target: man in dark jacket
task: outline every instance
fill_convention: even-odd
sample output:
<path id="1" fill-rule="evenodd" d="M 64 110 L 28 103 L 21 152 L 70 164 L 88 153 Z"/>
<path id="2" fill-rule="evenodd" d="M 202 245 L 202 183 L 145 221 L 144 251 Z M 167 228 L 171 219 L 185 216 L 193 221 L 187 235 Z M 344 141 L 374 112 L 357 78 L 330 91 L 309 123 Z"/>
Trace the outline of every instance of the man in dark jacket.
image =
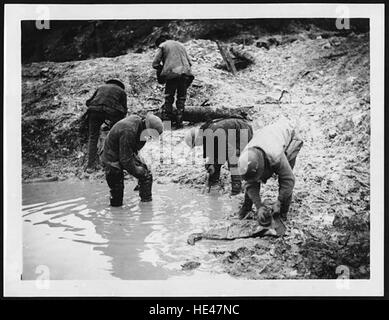
<path id="1" fill-rule="evenodd" d="M 272 216 L 280 215 L 281 219 L 286 220 L 292 196 L 295 181 L 295 177 L 293 171 L 297 155 L 302 147 L 303 142 L 296 133 L 291 122 L 287 118 L 282 118 L 276 122 L 257 131 L 240 156 L 238 164 L 239 170 L 246 182 L 245 187 L 245 197 L 243 205 L 238 214 L 240 219 L 245 218 L 251 209 L 253 204 L 255 205 L 258 222 L 263 226 L 269 226 L 271 223 Z M 270 213 L 261 202 L 260 193 L 261 182 L 264 183 L 274 174 L 278 174 L 279 190 L 277 200 L 274 205 Z"/>
<path id="2" fill-rule="evenodd" d="M 144 119 L 136 115 L 132 115 L 121 120 L 115 124 L 109 132 L 105 141 L 101 158 L 105 168 L 106 176 L 106 180 L 109 187 L 111 196 L 110 201 L 110 206 L 120 206 L 123 204 L 124 182 L 124 175 L 123 170 L 125 170 L 134 177 L 138 179 L 139 189 L 139 194 L 143 202 L 152 201 L 152 195 L 151 191 L 152 185 L 152 174 L 138 154 L 139 150 L 145 145 L 146 138 L 151 136 L 155 137 L 160 135 L 163 130 L 163 125 L 161 119 L 151 114 L 147 114 Z"/>
<path id="3" fill-rule="evenodd" d="M 187 90 L 194 78 L 191 72 L 191 62 L 184 46 L 179 42 L 172 40 L 167 40 L 168 36 L 163 35 L 156 40 L 156 44 L 158 50 L 152 64 L 153 68 L 157 70 L 158 78 L 160 83 L 166 82 L 165 89 L 165 102 L 163 108 L 166 117 L 175 123 L 176 127 L 182 127 L 182 119 L 186 100 Z M 173 113 L 173 105 L 176 94 L 176 109 Z"/>
<path id="4" fill-rule="evenodd" d="M 209 187 L 216 184 L 220 178 L 221 166 L 227 161 L 229 169 L 231 173 L 231 194 L 234 195 L 241 193 L 241 178 L 237 169 L 238 159 L 241 152 L 253 136 L 253 131 L 251 125 L 245 120 L 237 118 L 229 118 L 225 119 L 217 119 L 209 121 L 204 124 L 198 129 L 192 128 L 185 137 L 186 144 L 192 148 L 197 145 L 203 145 L 203 158 L 207 158 L 207 162 L 205 167 L 209 175 L 208 182 Z"/>
<path id="5" fill-rule="evenodd" d="M 96 90 L 92 97 L 85 102 L 88 107 L 89 142 L 88 145 L 88 155 L 87 172 L 91 172 L 95 169 L 95 165 L 97 154 L 97 147 L 101 126 L 106 120 L 110 120 L 112 125 L 125 117 L 127 113 L 127 98 L 124 85 L 120 80 L 114 79 L 110 79 Z"/>

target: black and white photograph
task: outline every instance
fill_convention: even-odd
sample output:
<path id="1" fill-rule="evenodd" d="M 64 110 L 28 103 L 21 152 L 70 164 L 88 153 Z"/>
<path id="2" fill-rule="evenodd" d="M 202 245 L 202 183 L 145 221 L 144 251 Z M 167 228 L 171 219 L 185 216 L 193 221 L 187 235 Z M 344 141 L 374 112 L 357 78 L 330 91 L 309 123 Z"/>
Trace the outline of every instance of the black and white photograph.
<path id="1" fill-rule="evenodd" d="M 5 292 L 12 296 L 113 295 L 150 296 L 383 295 L 384 198 L 383 193 L 384 89 L 384 9 L 383 5 L 352 4 L 192 5 L 59 5 L 31 4 L 5 6 L 5 71 L 4 75 L 5 171 L 4 250 Z"/>

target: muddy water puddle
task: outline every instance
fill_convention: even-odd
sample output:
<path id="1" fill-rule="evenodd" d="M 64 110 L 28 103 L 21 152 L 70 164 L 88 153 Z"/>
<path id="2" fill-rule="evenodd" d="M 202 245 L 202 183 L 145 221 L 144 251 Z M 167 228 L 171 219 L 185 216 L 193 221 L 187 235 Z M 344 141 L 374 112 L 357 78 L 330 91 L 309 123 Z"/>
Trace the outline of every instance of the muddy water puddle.
<path id="1" fill-rule="evenodd" d="M 238 201 L 214 192 L 210 194 L 203 194 L 197 190 L 185 189 L 173 184 L 153 184 L 153 202 L 141 203 L 137 192 L 132 191 L 135 185 L 127 183 L 125 193 L 124 206 L 120 208 L 110 208 L 109 203 L 108 189 L 104 182 L 48 182 L 50 183 L 23 184 L 23 202 L 22 206 L 23 226 L 23 279 L 30 280 L 37 278 L 41 266 L 50 272 L 49 277 L 54 280 L 151 279 L 199 278 L 204 279 L 212 278 L 225 279 L 229 277 L 220 270 L 215 263 L 215 257 L 208 253 L 213 246 L 218 245 L 210 241 L 204 241 L 193 246 L 187 244 L 188 235 L 194 232 L 200 232 L 205 229 L 214 221 L 237 209 Z M 190 261 L 199 262 L 199 266 L 193 270 L 183 270 L 182 265 Z"/>

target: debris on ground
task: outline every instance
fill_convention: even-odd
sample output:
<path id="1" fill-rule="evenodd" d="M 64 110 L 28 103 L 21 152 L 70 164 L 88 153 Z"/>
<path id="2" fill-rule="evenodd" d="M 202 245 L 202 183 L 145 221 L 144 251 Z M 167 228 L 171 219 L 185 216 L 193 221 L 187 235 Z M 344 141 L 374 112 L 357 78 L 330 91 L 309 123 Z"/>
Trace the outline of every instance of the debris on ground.
<path id="1" fill-rule="evenodd" d="M 234 75 L 240 70 L 244 69 L 251 65 L 255 63 L 255 59 L 242 45 L 238 46 L 239 45 L 234 44 L 228 47 L 218 41 L 217 42 L 218 48 L 221 54 L 224 63 L 220 64 L 216 64 L 215 67 L 226 70 L 230 71 Z"/>
<path id="2" fill-rule="evenodd" d="M 198 268 L 201 264 L 200 262 L 194 261 L 189 261 L 181 265 L 183 271 L 192 270 Z"/>
<path id="3" fill-rule="evenodd" d="M 277 236 L 277 232 L 272 228 L 266 228 L 259 225 L 257 221 L 244 220 L 244 221 L 227 222 L 227 225 L 215 227 L 201 233 L 196 233 L 189 235 L 188 240 L 187 239 L 188 244 L 193 245 L 198 241 L 202 239 L 211 240 L 230 240 L 259 237 L 270 236 Z"/>

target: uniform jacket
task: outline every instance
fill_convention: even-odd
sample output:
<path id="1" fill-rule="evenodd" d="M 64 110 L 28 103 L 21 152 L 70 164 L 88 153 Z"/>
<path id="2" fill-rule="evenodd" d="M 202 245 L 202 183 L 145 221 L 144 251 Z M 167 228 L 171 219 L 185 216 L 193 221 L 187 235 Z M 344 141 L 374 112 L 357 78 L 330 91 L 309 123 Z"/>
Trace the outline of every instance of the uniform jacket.
<path id="1" fill-rule="evenodd" d="M 127 170 L 132 175 L 139 178 L 135 173 L 135 167 L 143 165 L 138 155 L 138 151 L 145 145 L 145 141 L 141 141 L 141 134 L 145 127 L 144 121 L 138 115 L 132 115 L 125 118 L 116 123 L 109 132 L 104 143 L 103 152 L 101 156 L 101 159 L 104 164 Z"/>
<path id="2" fill-rule="evenodd" d="M 108 113 L 113 111 L 119 112 L 124 115 L 128 114 L 127 113 L 127 98 L 126 94 L 124 90 L 118 86 L 114 84 L 104 84 L 97 89 L 91 98 L 86 101 L 86 104 L 90 110 L 95 110 L 99 111 L 103 110 L 108 112 Z"/>
<path id="3" fill-rule="evenodd" d="M 276 122 L 261 129 L 255 132 L 252 140 L 247 144 L 246 149 L 252 147 L 258 147 L 264 151 L 271 166 L 275 165 L 281 161 L 281 158 L 292 139 L 294 132 L 294 130 L 290 122 L 286 118 L 282 118 Z"/>
<path id="4" fill-rule="evenodd" d="M 163 67 L 160 76 L 167 80 L 177 78 L 184 74 L 190 76 L 192 75 L 191 70 L 191 62 L 189 57 L 184 46 L 179 42 L 172 40 L 168 40 L 160 44 L 156 55 L 153 61 L 152 65 L 154 69 L 158 69 L 162 62 Z"/>
<path id="5" fill-rule="evenodd" d="M 209 158 L 208 163 L 213 164 L 222 164 L 226 161 L 228 161 L 229 165 L 236 165 L 241 152 L 253 136 L 253 131 L 251 126 L 246 120 L 235 118 L 229 118 L 227 119 L 216 119 L 207 122 L 200 127 L 200 130 L 203 130 L 203 158 Z M 225 146 L 222 146 L 226 152 L 225 156 L 219 155 L 219 138 L 213 141 L 213 149 L 210 138 L 218 136 L 218 129 L 225 133 Z M 231 138 L 236 138 L 232 141 L 230 141 Z M 247 133 L 242 133 L 244 129 Z M 210 147 L 207 142 L 211 143 Z"/>

